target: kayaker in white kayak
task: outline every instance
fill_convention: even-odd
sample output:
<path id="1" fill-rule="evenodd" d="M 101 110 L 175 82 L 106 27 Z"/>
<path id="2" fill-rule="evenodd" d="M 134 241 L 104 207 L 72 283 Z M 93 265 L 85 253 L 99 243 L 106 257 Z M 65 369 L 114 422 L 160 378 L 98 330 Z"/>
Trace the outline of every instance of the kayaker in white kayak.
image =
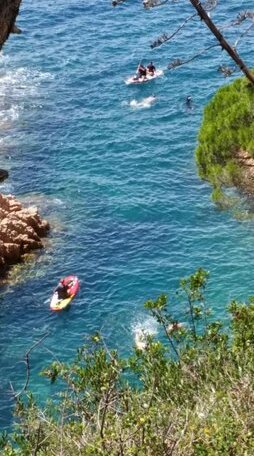
<path id="1" fill-rule="evenodd" d="M 139 64 L 137 70 L 138 79 L 139 78 L 141 78 L 146 79 L 147 73 L 147 69 L 141 64 Z"/>
<path id="2" fill-rule="evenodd" d="M 151 63 L 147 65 L 147 70 L 149 73 L 150 74 L 153 76 L 155 74 L 156 68 L 153 63 L 154 62 L 149 62 Z"/>

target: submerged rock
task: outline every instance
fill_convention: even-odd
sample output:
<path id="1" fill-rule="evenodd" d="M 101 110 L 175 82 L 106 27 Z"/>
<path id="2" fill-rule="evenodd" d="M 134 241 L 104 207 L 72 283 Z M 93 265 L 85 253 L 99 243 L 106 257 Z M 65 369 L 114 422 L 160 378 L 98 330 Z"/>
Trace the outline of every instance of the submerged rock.
<path id="1" fill-rule="evenodd" d="M 23 255 L 32 251 L 33 250 L 42 248 L 43 244 L 41 238 L 46 236 L 49 230 L 49 226 L 48 222 L 40 217 L 36 208 L 24 208 L 20 202 L 12 195 L 6 195 L 0 194 L 0 274 L 3 274 L 9 265 L 17 263 L 21 261 Z"/>

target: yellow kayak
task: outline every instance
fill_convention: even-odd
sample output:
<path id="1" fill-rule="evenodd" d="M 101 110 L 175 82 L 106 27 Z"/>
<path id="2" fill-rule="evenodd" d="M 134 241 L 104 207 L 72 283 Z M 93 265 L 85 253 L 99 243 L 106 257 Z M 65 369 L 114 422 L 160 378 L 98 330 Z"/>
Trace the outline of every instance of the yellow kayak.
<path id="1" fill-rule="evenodd" d="M 77 293 L 79 289 L 79 282 L 77 277 L 75 276 L 67 276 L 59 282 L 59 283 L 53 294 L 50 304 L 50 308 L 55 311 L 57 311 L 65 309 L 71 302 Z"/>
<path id="2" fill-rule="evenodd" d="M 76 295 L 71 295 L 70 297 L 63 299 L 58 300 L 58 295 L 59 294 L 55 293 L 54 294 L 51 301 L 50 306 L 51 309 L 56 311 L 65 309 L 71 302 L 73 298 Z"/>

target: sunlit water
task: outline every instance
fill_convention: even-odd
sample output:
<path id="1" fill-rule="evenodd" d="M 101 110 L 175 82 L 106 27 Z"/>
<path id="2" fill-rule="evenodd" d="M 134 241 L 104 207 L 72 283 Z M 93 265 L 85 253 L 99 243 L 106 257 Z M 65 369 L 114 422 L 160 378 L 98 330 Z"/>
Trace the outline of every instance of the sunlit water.
<path id="1" fill-rule="evenodd" d="M 141 330 L 154 333 L 159 329 L 143 309 L 144 300 L 157 297 L 161 292 L 171 293 L 178 285 L 178 279 L 189 274 L 201 265 L 210 271 L 208 297 L 216 317 L 225 318 L 225 308 L 232 297 L 243 299 L 253 293 L 254 247 L 254 223 L 250 220 L 240 222 L 229 213 L 218 211 L 210 200 L 210 187 L 198 179 L 194 159 L 194 151 L 203 108 L 219 86 L 226 83 L 217 71 L 218 65 L 229 62 L 224 53 L 213 50 L 201 58 L 174 71 L 167 71 L 167 63 L 174 58 L 192 55 L 212 43 L 202 23 L 194 39 L 193 35 L 194 25 L 184 29 L 177 40 L 152 51 L 148 45 L 161 33 L 173 31 L 193 11 L 187 2 L 145 12 L 137 1 L 113 10 L 110 2 L 90 0 L 35 1 L 25 0 L 18 22 L 24 34 L 11 37 L 0 57 L 0 147 L 1 167 L 10 170 L 10 179 L 0 185 L 0 191 L 17 195 L 25 201 L 37 205 L 52 225 L 52 233 L 45 252 L 23 270 L 17 269 L 12 273 L 15 284 L 2 289 L 0 300 L 0 427 L 9 426 L 11 421 L 10 380 L 17 391 L 24 385 L 25 375 L 24 354 L 44 333 L 49 333 L 47 339 L 31 355 L 31 388 L 41 398 L 50 393 L 50 386 L 37 373 L 55 357 L 69 360 L 88 334 L 101 330 L 109 345 L 119 348 L 123 354 L 128 353 Z M 49 299 L 58 278 L 71 273 L 78 275 L 81 283 L 80 293 L 66 313 L 52 313 L 49 309 Z M 156 80 L 140 86 L 127 86 L 123 81 L 133 74 L 141 58 L 145 63 L 152 60 L 165 74 Z M 215 18 L 218 23 L 232 20 L 240 10 L 251 8 L 251 3 L 233 0 L 230 6 L 219 6 Z M 252 37 L 248 36 L 247 45 L 238 47 L 249 66 L 253 64 L 251 50 Z M 185 100 L 189 94 L 193 100 L 192 109 L 186 109 Z M 174 308 L 177 318 L 183 317 L 183 308 Z M 152 95 L 156 98 L 149 106 L 143 101 Z M 228 35 L 233 41 L 237 35 L 229 31 Z"/>

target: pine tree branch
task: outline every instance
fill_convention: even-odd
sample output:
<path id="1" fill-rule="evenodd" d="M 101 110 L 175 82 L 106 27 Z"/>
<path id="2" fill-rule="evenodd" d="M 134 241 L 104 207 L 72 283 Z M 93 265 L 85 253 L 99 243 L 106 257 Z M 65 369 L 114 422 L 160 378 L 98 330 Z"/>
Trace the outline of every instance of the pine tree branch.
<path id="1" fill-rule="evenodd" d="M 155 40 L 150 46 L 152 48 L 158 47 L 162 45 L 164 43 L 171 40 L 171 39 L 179 33 L 186 24 L 188 22 L 198 15 L 195 13 L 190 16 L 186 18 L 184 22 L 170 35 L 168 35 L 165 33 Z"/>
<path id="2" fill-rule="evenodd" d="M 250 82 L 254 85 L 254 76 L 245 63 L 240 57 L 237 53 L 227 41 L 216 26 L 202 6 L 201 2 L 198 0 L 189 0 L 198 13 L 198 14 L 218 41 L 220 44 L 223 50 L 225 50 L 228 54 L 234 61 L 245 75 Z"/>
<path id="3" fill-rule="evenodd" d="M 238 38 L 235 43 L 234 46 L 233 46 L 236 51 L 237 45 L 238 47 L 239 42 L 243 37 L 244 36 L 248 34 L 250 30 L 254 27 L 254 23 L 253 23 L 243 32 L 242 33 Z"/>
<path id="4" fill-rule="evenodd" d="M 182 65 L 187 64 L 191 62 L 202 55 L 209 50 L 214 47 L 216 47 L 220 45 L 217 43 L 203 49 L 198 53 L 191 57 L 186 60 L 176 59 L 168 64 L 167 68 L 170 70 Z"/>
<path id="5" fill-rule="evenodd" d="M 153 8 L 157 7 L 162 6 L 167 3 L 168 3 L 169 0 L 143 0 L 143 5 L 145 9 Z"/>

